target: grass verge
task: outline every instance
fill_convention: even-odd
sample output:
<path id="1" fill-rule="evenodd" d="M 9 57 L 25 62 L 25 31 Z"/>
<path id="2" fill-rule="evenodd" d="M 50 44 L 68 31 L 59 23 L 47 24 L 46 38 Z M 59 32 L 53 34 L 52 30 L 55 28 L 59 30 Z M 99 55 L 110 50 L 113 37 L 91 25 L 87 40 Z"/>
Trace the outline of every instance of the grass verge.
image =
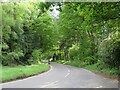
<path id="1" fill-rule="evenodd" d="M 90 70 L 95 73 L 103 76 L 107 78 L 114 79 L 118 79 L 118 74 L 119 70 L 115 68 L 102 68 L 102 69 L 97 66 L 97 64 L 92 64 L 94 65 L 90 65 L 83 67 L 86 69 Z"/>
<path id="2" fill-rule="evenodd" d="M 103 76 L 111 79 L 118 79 L 119 71 L 118 69 L 114 68 L 108 68 L 103 65 L 102 65 L 98 63 L 90 65 L 87 65 L 86 63 L 78 61 L 79 60 L 67 61 L 63 60 L 59 60 L 56 62 L 63 64 L 69 65 L 81 68 L 84 68 L 91 71 L 95 73 Z"/>
<path id="3" fill-rule="evenodd" d="M 2 83 L 5 82 L 14 80 L 23 78 L 31 76 L 36 75 L 49 70 L 50 66 L 49 68 L 49 65 L 45 64 L 40 64 L 38 65 L 23 66 L 17 66 L 13 67 L 3 66 L 2 68 L 2 72 L 0 72 L 0 73 L 2 76 Z"/>

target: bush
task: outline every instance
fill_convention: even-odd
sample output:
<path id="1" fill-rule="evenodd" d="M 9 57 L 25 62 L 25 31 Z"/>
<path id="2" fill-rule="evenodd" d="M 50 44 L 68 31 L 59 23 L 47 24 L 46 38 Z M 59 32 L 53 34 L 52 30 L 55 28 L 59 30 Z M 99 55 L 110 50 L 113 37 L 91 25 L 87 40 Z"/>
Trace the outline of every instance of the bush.
<path id="1" fill-rule="evenodd" d="M 69 50 L 69 55 L 71 60 L 74 60 L 79 59 L 79 47 L 77 45 L 73 45 Z"/>
<path id="2" fill-rule="evenodd" d="M 4 66 L 8 66 L 6 65 L 10 66 L 13 66 L 15 64 L 20 63 L 20 58 L 24 56 L 23 51 L 19 49 L 15 49 L 14 51 L 10 52 L 6 52 L 2 53 L 2 65 Z"/>
<path id="3" fill-rule="evenodd" d="M 119 59 L 120 51 L 120 33 L 118 32 L 117 32 L 113 34 L 112 32 L 111 36 L 110 34 L 108 38 L 104 39 L 104 41 L 100 44 L 99 51 L 100 52 L 98 52 L 100 56 L 105 63 L 109 65 L 109 67 L 119 67 L 120 63 L 120 57 Z"/>
<path id="4" fill-rule="evenodd" d="M 36 64 L 41 62 L 41 57 L 42 53 L 40 49 L 36 50 L 33 50 L 32 55 L 29 60 L 28 60 L 30 64 Z"/>
<path id="5" fill-rule="evenodd" d="M 55 52 L 50 51 L 52 52 L 49 51 L 47 51 L 41 54 L 41 59 L 43 60 L 47 60 L 52 58 L 53 57 L 53 53 Z"/>
<path id="6" fill-rule="evenodd" d="M 94 64 L 97 63 L 97 60 L 95 56 L 87 56 L 89 57 L 85 57 L 83 61 L 88 65 Z"/>

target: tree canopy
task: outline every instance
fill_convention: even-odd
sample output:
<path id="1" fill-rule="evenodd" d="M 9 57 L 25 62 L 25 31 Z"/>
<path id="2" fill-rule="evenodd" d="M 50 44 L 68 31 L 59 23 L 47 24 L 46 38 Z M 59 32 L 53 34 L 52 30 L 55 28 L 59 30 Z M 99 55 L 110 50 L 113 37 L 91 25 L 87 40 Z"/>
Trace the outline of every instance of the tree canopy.
<path id="1" fill-rule="evenodd" d="M 8 3 L 2 3 L 2 33 L 3 31 L 2 40 L 2 64 L 5 65 L 28 64 L 39 63 L 46 59 L 50 59 L 54 56 L 55 56 L 57 61 L 59 59 L 63 59 L 66 61 L 76 61 L 80 63 L 83 63 L 91 65 L 99 62 L 103 64 L 103 63 L 109 67 L 118 67 L 120 64 L 120 57 L 119 59 L 120 51 L 120 25 L 119 27 L 120 21 L 120 3 L 118 2 L 94 2 L 89 3 L 81 2 L 67 2 L 63 3 L 41 2 L 10 2 Z M 49 12 L 53 13 L 52 12 L 54 7 L 58 7 L 55 9 L 60 12 L 60 14 L 58 18 L 54 17 L 51 16 Z"/>

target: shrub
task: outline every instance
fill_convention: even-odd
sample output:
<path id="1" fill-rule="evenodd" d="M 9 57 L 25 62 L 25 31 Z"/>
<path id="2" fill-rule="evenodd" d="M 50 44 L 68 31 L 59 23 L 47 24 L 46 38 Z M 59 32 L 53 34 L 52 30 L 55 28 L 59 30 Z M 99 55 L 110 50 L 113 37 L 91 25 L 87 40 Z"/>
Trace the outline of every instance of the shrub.
<path id="1" fill-rule="evenodd" d="M 2 53 L 2 65 L 7 66 L 5 65 L 11 66 L 15 64 L 20 63 L 20 58 L 24 56 L 23 51 L 19 49 L 15 49 L 14 51 L 10 52 L 6 52 Z"/>
<path id="2" fill-rule="evenodd" d="M 78 55 L 79 51 L 79 47 L 77 45 L 73 45 L 69 50 L 69 55 L 71 60 L 74 60 L 79 59 L 79 53 Z"/>
<path id="3" fill-rule="evenodd" d="M 109 35 L 109 37 L 103 40 L 101 44 L 100 45 L 99 50 L 98 54 L 99 52 L 99 57 L 100 55 L 102 59 L 107 65 L 108 63 L 109 67 L 119 67 L 120 63 L 120 57 L 119 59 L 120 51 L 120 33 L 118 32 L 114 33 L 113 35 L 113 33 Z"/>
<path id="4" fill-rule="evenodd" d="M 40 49 L 36 49 L 38 50 L 33 50 L 32 55 L 29 60 L 28 60 L 30 64 L 34 64 L 42 62 L 41 61 L 41 57 L 42 53 Z"/>
<path id="5" fill-rule="evenodd" d="M 87 56 L 89 57 L 85 57 L 83 61 L 87 64 L 89 65 L 97 63 L 97 60 L 95 56 Z"/>

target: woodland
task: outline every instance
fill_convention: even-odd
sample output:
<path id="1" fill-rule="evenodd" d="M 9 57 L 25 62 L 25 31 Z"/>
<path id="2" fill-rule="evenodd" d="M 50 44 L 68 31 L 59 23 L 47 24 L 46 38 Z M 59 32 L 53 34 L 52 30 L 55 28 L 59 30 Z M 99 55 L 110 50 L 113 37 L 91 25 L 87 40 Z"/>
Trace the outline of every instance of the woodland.
<path id="1" fill-rule="evenodd" d="M 113 74 L 118 73 L 119 68 L 120 64 L 120 2 L 94 2 L 89 3 L 83 2 L 10 2 L 8 3 L 1 3 L 2 11 L 2 30 L 1 37 L 2 44 L 0 45 L 2 54 L 2 65 L 5 66 L 29 65 L 36 64 L 44 62 L 44 60 L 48 60 L 65 64 L 74 64 L 74 66 L 78 66 L 83 67 L 89 65 L 96 65 L 99 69 L 108 68 L 118 71 L 113 72 Z M 54 9 L 60 13 L 55 17 Z"/>

